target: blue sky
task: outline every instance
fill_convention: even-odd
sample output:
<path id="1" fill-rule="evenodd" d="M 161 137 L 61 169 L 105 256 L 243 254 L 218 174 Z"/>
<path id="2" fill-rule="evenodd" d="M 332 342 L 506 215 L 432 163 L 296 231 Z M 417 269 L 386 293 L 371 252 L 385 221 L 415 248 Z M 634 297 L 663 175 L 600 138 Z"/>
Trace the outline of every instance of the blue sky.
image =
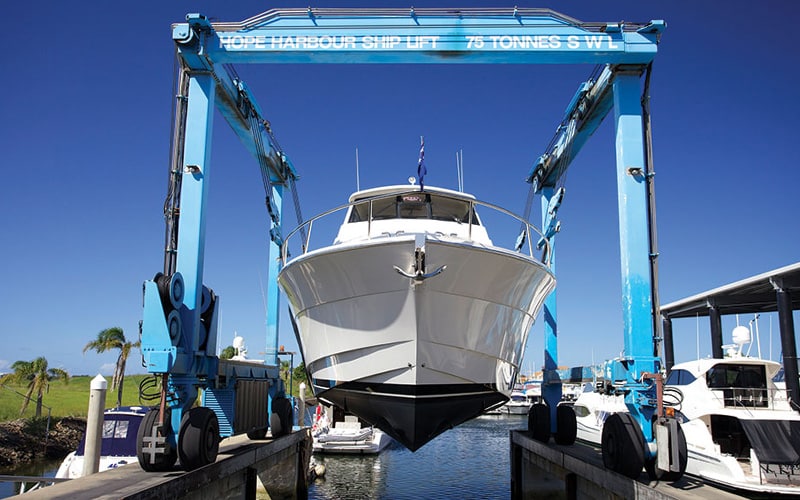
<path id="1" fill-rule="evenodd" d="M 2 67 L 0 159 L 4 182 L 0 183 L 2 286 L 0 290 L 0 372 L 16 361 L 42 357 L 73 374 L 108 373 L 116 355 L 82 354 L 82 347 L 104 328 L 120 325 L 130 339 L 136 339 L 142 313 L 141 284 L 161 269 L 164 229 L 161 211 L 166 190 L 174 59 L 170 25 L 197 11 L 217 21 L 240 21 L 273 7 L 306 7 L 309 2 L 185 1 L 125 3 L 33 1 L 6 4 Z M 796 218 L 798 114 L 796 36 L 780 22 L 800 16 L 798 2 L 770 0 L 762 2 L 610 2 L 522 3 L 520 7 L 549 7 L 583 21 L 667 21 L 654 68 L 651 89 L 662 304 L 798 261 L 800 238 Z M 241 65 L 236 68 L 255 94 L 279 141 L 302 176 L 297 186 L 306 218 L 344 202 L 355 186 L 355 148 L 359 150 L 361 188 L 401 182 L 415 173 L 420 135 L 426 136 L 427 184 L 456 188 L 455 152 L 463 149 L 466 191 L 516 212 L 523 211 L 528 187 L 522 180 L 547 145 L 579 83 L 587 79 L 593 67 L 573 65 Z M 607 119 L 569 169 L 558 240 L 560 363 L 575 366 L 615 356 L 623 348 L 613 125 Z M 235 331 L 246 338 L 251 355 L 263 351 L 267 221 L 257 166 L 219 115 L 215 119 L 205 281 L 221 298 L 220 346 L 230 345 Z M 680 320 L 675 323 L 677 360 L 710 353 L 706 321 Z M 524 367 L 540 367 L 543 359 L 540 322 L 529 341 Z M 771 323 L 778 357 L 777 320 L 764 315 L 760 323 L 764 351 Z M 282 319 L 281 344 L 296 349 L 288 322 Z M 442 1 L 435 6 L 468 7 L 486 3 Z M 129 364 L 129 372 L 142 372 L 136 353 Z M 725 342 L 736 319 L 724 318 Z M 385 2 L 382 6 L 409 7 L 409 3 Z M 317 2 L 316 7 L 343 6 L 332 2 Z M 347 6 L 378 5 L 372 2 L 351 2 Z"/>

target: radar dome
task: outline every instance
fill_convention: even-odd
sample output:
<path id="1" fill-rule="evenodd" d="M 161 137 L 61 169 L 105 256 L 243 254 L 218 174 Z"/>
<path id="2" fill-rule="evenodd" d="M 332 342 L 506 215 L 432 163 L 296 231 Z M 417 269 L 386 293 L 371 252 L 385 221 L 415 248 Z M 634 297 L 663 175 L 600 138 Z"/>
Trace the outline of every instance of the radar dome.
<path id="1" fill-rule="evenodd" d="M 734 328 L 732 334 L 733 342 L 738 345 L 743 345 L 751 342 L 752 339 L 750 330 L 748 327 L 740 325 Z"/>

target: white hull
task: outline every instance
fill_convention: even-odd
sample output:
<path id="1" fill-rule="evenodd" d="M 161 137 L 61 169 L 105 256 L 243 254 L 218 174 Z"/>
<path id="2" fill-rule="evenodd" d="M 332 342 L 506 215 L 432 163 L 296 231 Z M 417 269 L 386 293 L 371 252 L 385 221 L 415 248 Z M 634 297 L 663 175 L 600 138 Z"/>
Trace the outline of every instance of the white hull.
<path id="1" fill-rule="evenodd" d="M 64 478 L 75 479 L 83 476 L 84 461 L 84 456 L 77 456 L 74 452 L 70 452 L 61 463 L 54 477 L 57 478 Z M 99 464 L 98 472 L 102 472 L 138 462 L 137 456 L 101 456 Z"/>
<path id="2" fill-rule="evenodd" d="M 445 430 L 471 418 L 508 399 L 519 367 L 527 336 L 544 299 L 554 286 L 554 278 L 546 267 L 530 256 L 439 232 L 405 230 L 349 241 L 304 254 L 288 262 L 277 279 L 288 296 L 300 346 L 315 395 L 383 429 L 413 451 Z M 420 251 L 427 271 L 444 270 L 425 279 L 411 279 Z M 436 222 L 441 226 L 453 226 L 463 232 L 463 224 Z"/>
<path id="3" fill-rule="evenodd" d="M 675 398 L 678 393 L 683 399 L 679 407 L 683 418 L 680 424 L 686 439 L 687 451 L 687 465 L 685 473 L 724 487 L 751 493 L 778 495 L 800 495 L 800 465 L 791 464 L 800 461 L 800 415 L 789 407 L 784 391 L 776 387 L 771 379 L 779 367 L 778 363 L 748 358 L 728 359 L 707 359 L 675 365 L 665 387 L 665 398 Z M 597 445 L 601 444 L 602 426 L 609 414 L 628 411 L 621 397 L 585 392 L 579 396 L 575 404 L 578 439 Z M 765 367 L 761 378 L 765 383 L 739 385 L 729 377 L 717 387 L 708 387 L 714 368 L 721 366 Z M 680 384 L 670 385 L 670 380 L 679 379 L 678 370 L 687 376 Z"/>
<path id="4" fill-rule="evenodd" d="M 357 436 L 352 436 L 345 434 L 339 436 L 331 435 L 326 441 L 315 437 L 313 444 L 313 452 L 327 454 L 378 454 L 391 443 L 391 438 L 379 429 L 371 428 L 363 429 L 365 432 Z"/>

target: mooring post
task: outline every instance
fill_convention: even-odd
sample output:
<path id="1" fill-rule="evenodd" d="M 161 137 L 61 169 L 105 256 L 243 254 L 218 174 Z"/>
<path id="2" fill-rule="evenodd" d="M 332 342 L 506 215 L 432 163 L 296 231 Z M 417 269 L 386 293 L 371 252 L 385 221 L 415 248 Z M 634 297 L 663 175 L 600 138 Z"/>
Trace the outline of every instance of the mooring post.
<path id="1" fill-rule="evenodd" d="M 306 401 L 305 397 L 306 383 L 300 383 L 299 388 L 299 399 L 300 401 L 298 409 L 297 421 L 297 425 L 301 427 L 305 426 L 305 421 Z"/>
<path id="2" fill-rule="evenodd" d="M 107 389 L 107 381 L 102 375 L 98 374 L 92 381 L 90 387 L 90 396 L 87 421 L 85 445 L 85 455 L 82 476 L 86 476 L 98 472 L 102 441 L 102 433 L 104 418 L 103 416 Z"/>

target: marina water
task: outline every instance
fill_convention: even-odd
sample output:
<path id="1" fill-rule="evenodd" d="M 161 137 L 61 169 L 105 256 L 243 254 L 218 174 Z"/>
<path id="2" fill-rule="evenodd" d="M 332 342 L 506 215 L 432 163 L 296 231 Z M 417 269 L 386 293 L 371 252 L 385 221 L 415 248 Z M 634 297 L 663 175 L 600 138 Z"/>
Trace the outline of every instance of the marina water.
<path id="1" fill-rule="evenodd" d="M 510 497 L 510 455 L 509 430 L 527 429 L 527 417 L 514 415 L 483 415 L 445 432 L 413 453 L 395 442 L 377 456 L 315 455 L 311 460 L 326 465 L 325 479 L 318 479 L 309 487 L 309 499 L 416 499 L 425 498 L 448 499 L 506 499 Z"/>

